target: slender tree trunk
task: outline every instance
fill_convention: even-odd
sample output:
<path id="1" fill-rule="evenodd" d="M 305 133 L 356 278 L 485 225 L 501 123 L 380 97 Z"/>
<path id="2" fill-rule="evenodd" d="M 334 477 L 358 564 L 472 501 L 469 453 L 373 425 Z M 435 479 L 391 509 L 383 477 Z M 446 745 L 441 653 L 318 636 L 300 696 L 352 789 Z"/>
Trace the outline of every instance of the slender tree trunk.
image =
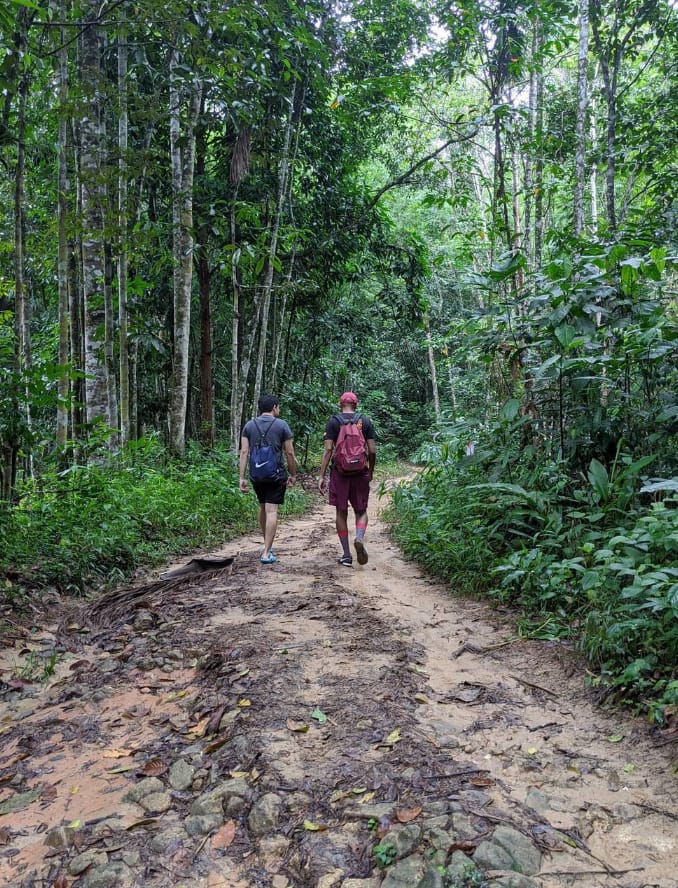
<path id="1" fill-rule="evenodd" d="M 59 119 L 57 153 L 58 171 L 58 201 L 57 205 L 58 251 L 57 276 L 58 286 L 59 372 L 57 388 L 58 394 L 56 428 L 56 444 L 62 460 L 64 457 L 68 440 L 68 432 L 70 381 L 68 370 L 69 358 L 69 253 L 68 224 L 70 209 L 70 181 L 67 156 L 68 128 L 67 106 L 69 92 L 67 51 L 65 44 L 65 36 L 62 31 L 59 55 L 58 76 Z M 61 0 L 60 9 L 62 20 L 66 20 L 65 1 Z"/>
<path id="2" fill-rule="evenodd" d="M 535 215 L 534 220 L 534 268 L 541 268 L 542 257 L 544 222 L 544 151 L 543 147 L 544 129 L 544 77 L 540 68 L 536 78 L 536 110 L 535 121 L 537 146 L 537 152 L 535 161 L 534 188 L 535 199 L 534 204 Z M 540 52 L 543 40 L 540 30 L 538 43 Z"/>
<path id="3" fill-rule="evenodd" d="M 238 244 L 236 216 L 236 203 L 239 186 L 245 177 L 249 166 L 250 150 L 249 127 L 245 126 L 238 133 L 233 149 L 230 170 L 230 182 L 234 187 L 230 215 L 230 231 L 232 251 L 231 268 L 231 279 L 233 295 L 233 303 L 231 337 L 231 387 L 230 410 L 230 439 L 232 450 L 236 453 L 239 447 L 245 394 L 249 371 L 249 358 L 246 367 L 241 365 L 241 349 L 243 322 L 242 314 L 243 302 L 238 264 L 240 252 Z"/>
<path id="4" fill-rule="evenodd" d="M 25 151 L 26 107 L 29 84 L 28 74 L 24 72 L 20 79 L 17 101 L 18 112 L 17 127 L 17 148 L 15 174 L 14 205 L 14 266 L 15 288 L 15 338 L 17 354 L 17 366 L 22 377 L 23 391 L 20 408 L 26 429 L 30 431 L 32 423 L 30 409 L 30 394 L 28 388 L 28 377 L 32 364 L 32 351 L 30 321 L 31 313 L 30 299 L 26 288 L 25 271 Z M 33 470 L 32 456 L 29 447 L 24 462 L 26 474 L 32 478 Z"/>
<path id="5" fill-rule="evenodd" d="M 598 172 L 596 162 L 591 164 L 589 185 L 590 191 L 590 209 L 591 229 L 594 234 L 598 234 L 598 220 L 599 216 L 598 203 Z M 597 157 L 597 123 L 596 104 L 594 96 L 596 90 L 592 90 L 592 94 L 589 111 L 590 121 L 590 138 L 592 155 Z M 594 83 L 595 81 L 595 72 L 594 74 Z"/>
<path id="6" fill-rule="evenodd" d="M 277 249 L 279 234 L 286 203 L 287 187 L 289 171 L 290 149 L 292 140 L 294 111 L 296 103 L 297 82 L 294 81 L 290 98 L 288 116 L 285 127 L 282 152 L 279 166 L 278 185 L 275 211 L 272 220 L 268 254 L 265 268 L 266 272 L 263 287 L 261 322 L 259 333 L 259 346 L 255 376 L 253 402 L 255 406 L 261 393 L 264 365 L 268 342 L 268 324 Z"/>
<path id="7" fill-rule="evenodd" d="M 532 217 L 534 201 L 534 150 L 536 130 L 537 74 L 537 54 L 539 46 L 539 36 L 541 24 L 538 18 L 534 18 L 532 30 L 531 49 L 532 64 L 529 83 L 528 112 L 528 132 L 530 145 L 526 155 L 524 171 L 524 182 L 525 198 L 524 202 L 523 241 L 523 249 L 529 270 L 534 268 Z"/>
<path id="8" fill-rule="evenodd" d="M 278 308 L 274 333 L 273 354 L 271 363 L 270 380 L 271 390 L 277 392 L 279 384 L 280 359 L 283 335 L 286 328 L 287 305 L 292 286 L 292 282 L 296 258 L 296 246 L 292 246 L 290 257 L 284 285 L 281 289 L 280 302 Z M 294 137 L 294 147 L 290 167 L 293 172 L 296 163 L 302 126 L 303 115 L 299 111 L 305 100 L 307 85 L 305 81 L 297 97 L 296 125 Z M 292 195 L 293 189 L 293 174 L 287 176 L 287 200 L 291 222 L 294 226 L 294 208 Z"/>
<path id="9" fill-rule="evenodd" d="M 504 237 L 504 246 L 507 250 L 512 245 L 512 235 L 510 226 L 506 182 L 506 173 L 502 138 L 501 117 L 497 110 L 493 116 L 494 148 L 494 172 L 493 176 L 494 182 L 493 205 L 493 230 L 499 229 Z M 494 95 L 493 100 L 494 104 L 498 104 L 498 97 Z M 495 257 L 493 249 L 493 262 Z"/>
<path id="10" fill-rule="evenodd" d="M 208 250 L 209 232 L 208 217 L 206 215 L 197 230 L 198 248 L 198 283 L 200 302 L 200 359 L 199 364 L 200 374 L 200 439 L 206 447 L 213 447 L 215 443 L 215 433 L 213 395 L 212 340 L 211 275 Z M 207 150 L 205 126 L 200 126 L 197 140 L 196 173 L 200 181 L 205 177 L 205 162 Z"/>
<path id="11" fill-rule="evenodd" d="M 287 314 L 287 305 L 291 289 L 293 285 L 292 282 L 296 254 L 293 250 L 291 257 L 280 299 L 280 305 L 278 311 L 274 336 L 273 351 L 273 357 L 271 362 L 270 381 L 270 386 L 272 391 L 278 391 L 278 385 L 281 351 L 283 334 L 286 328 Z"/>
<path id="12" fill-rule="evenodd" d="M 437 373 L 435 358 L 432 342 L 432 335 L 429 315 L 427 314 L 425 318 L 426 332 L 426 347 L 431 379 L 431 384 L 435 418 L 436 425 L 440 425 L 441 421 L 441 413 Z"/>
<path id="13" fill-rule="evenodd" d="M 513 234 L 511 244 L 511 250 L 514 255 L 518 253 L 522 247 L 522 238 L 520 213 L 519 184 L 520 179 L 519 174 L 518 149 L 515 138 L 511 137 L 511 163 L 512 181 L 513 185 L 512 190 L 512 201 L 511 199 Z M 515 291 L 517 295 L 522 294 L 524 286 L 524 272 L 523 268 L 518 268 L 513 278 Z"/>
<path id="14" fill-rule="evenodd" d="M 82 228 L 82 274 L 85 326 L 84 330 L 87 422 L 101 419 L 110 426 L 107 371 L 102 330 L 105 323 L 102 179 L 100 158 L 102 145 L 101 130 L 101 43 L 99 29 L 97 25 L 99 4 L 90 0 L 81 35 L 80 77 L 84 103 L 80 123 L 80 169 Z"/>
<path id="15" fill-rule="evenodd" d="M 128 141 L 128 109 L 127 86 L 128 56 L 127 29 L 126 20 L 123 19 L 118 44 L 118 99 L 119 103 L 118 142 L 119 155 L 118 166 L 118 222 L 119 238 L 117 268 L 118 284 L 119 367 L 120 415 L 120 438 L 122 447 L 130 440 L 130 396 L 128 310 L 127 306 L 128 270 L 127 254 L 128 246 L 127 228 L 128 212 L 128 180 L 127 163 Z"/>
<path id="16" fill-rule="evenodd" d="M 588 101 L 588 47 L 589 35 L 588 0 L 579 0 L 579 40 L 577 86 L 578 101 L 575 128 L 575 147 L 573 229 L 575 236 L 579 237 L 583 229 L 584 221 L 584 202 L 586 174 L 585 158 L 586 154 L 586 121 Z"/>
<path id="17" fill-rule="evenodd" d="M 69 313 L 70 311 L 71 361 L 74 373 L 73 393 L 71 400 L 71 421 L 73 444 L 73 458 L 78 459 L 79 441 L 83 440 L 85 436 L 83 426 L 86 417 L 85 408 L 86 396 L 84 374 L 85 361 L 84 348 L 84 315 L 82 285 L 80 272 L 82 267 L 81 256 L 79 252 L 79 244 L 71 241 L 69 251 L 69 278 L 71 282 L 69 289 L 70 296 Z"/>
<path id="18" fill-rule="evenodd" d="M 605 182 L 607 219 L 610 231 L 615 232 L 617 228 L 615 189 L 616 163 L 615 153 L 616 149 L 616 99 L 613 92 L 609 92 L 607 99 L 606 140 L 606 173 Z"/>
<path id="19" fill-rule="evenodd" d="M 185 431 L 188 399 L 189 359 L 193 249 L 193 187 L 196 127 L 200 107 L 202 88 L 195 82 L 190 85 L 186 119 L 182 129 L 182 98 L 181 81 L 176 72 L 179 61 L 178 52 L 173 49 L 170 55 L 170 135 L 173 205 L 173 246 L 174 264 L 173 287 L 174 321 L 172 379 L 169 416 L 169 450 L 174 455 L 182 455 L 185 449 Z"/>
<path id="20" fill-rule="evenodd" d="M 237 234 L 235 211 L 236 195 L 234 195 L 230 215 L 230 222 L 231 242 L 233 249 L 231 263 L 231 276 L 233 296 L 231 331 L 231 388 L 230 411 L 230 439 L 231 447 L 234 452 L 238 451 L 242 421 L 242 414 L 247 376 L 240 364 L 240 348 L 241 308 L 242 300 L 238 267 Z"/>
<path id="21" fill-rule="evenodd" d="M 104 351 L 106 368 L 108 416 L 111 433 L 109 440 L 109 448 L 114 449 L 119 445 L 116 373 L 114 345 L 115 330 L 113 304 L 113 278 L 114 274 L 111 244 L 107 239 L 104 243 L 104 310 L 105 314 L 104 335 Z"/>

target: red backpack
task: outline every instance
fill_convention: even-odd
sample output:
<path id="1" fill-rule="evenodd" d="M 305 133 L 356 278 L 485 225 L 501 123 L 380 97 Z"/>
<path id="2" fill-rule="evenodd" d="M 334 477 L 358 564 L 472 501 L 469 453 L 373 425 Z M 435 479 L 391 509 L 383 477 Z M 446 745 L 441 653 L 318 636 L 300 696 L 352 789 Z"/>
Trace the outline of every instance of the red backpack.
<path id="1" fill-rule="evenodd" d="M 368 467 L 366 444 L 362 429 L 363 421 L 359 414 L 354 414 L 350 417 L 346 414 L 338 414 L 337 418 L 340 424 L 339 434 L 335 446 L 333 459 L 334 465 L 341 474 L 355 474 L 362 473 Z"/>

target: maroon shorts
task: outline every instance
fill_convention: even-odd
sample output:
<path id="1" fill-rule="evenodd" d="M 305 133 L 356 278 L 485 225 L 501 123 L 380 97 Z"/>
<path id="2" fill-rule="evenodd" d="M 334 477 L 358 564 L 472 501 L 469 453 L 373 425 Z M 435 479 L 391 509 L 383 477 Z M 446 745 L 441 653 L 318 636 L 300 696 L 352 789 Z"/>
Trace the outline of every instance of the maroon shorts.
<path id="1" fill-rule="evenodd" d="M 370 488 L 369 487 L 370 482 L 369 473 L 365 472 L 357 475 L 343 475 L 333 468 L 330 475 L 328 503 L 343 511 L 347 511 L 350 503 L 357 515 L 367 511 Z"/>

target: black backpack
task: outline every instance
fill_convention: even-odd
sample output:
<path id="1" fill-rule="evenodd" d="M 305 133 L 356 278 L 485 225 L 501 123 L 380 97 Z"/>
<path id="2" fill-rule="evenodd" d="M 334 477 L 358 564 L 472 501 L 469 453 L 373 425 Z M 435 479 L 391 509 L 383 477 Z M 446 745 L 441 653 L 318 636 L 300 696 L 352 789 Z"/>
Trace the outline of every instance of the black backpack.
<path id="1" fill-rule="evenodd" d="M 252 481 L 277 480 L 281 474 L 275 450 L 267 441 L 267 435 L 276 420 L 268 424 L 263 433 L 257 421 L 253 420 L 259 434 L 258 443 L 252 447 L 250 452 L 249 473 Z"/>

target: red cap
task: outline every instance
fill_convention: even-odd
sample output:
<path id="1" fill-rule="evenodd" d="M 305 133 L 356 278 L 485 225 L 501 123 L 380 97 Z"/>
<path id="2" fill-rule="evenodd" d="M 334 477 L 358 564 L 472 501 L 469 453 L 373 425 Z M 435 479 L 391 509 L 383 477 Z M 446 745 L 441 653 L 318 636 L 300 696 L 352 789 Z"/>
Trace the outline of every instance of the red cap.
<path id="1" fill-rule="evenodd" d="M 357 396 L 353 392 L 347 391 L 342 394 L 339 400 L 339 405 L 347 403 L 351 403 L 357 406 L 358 400 Z"/>

